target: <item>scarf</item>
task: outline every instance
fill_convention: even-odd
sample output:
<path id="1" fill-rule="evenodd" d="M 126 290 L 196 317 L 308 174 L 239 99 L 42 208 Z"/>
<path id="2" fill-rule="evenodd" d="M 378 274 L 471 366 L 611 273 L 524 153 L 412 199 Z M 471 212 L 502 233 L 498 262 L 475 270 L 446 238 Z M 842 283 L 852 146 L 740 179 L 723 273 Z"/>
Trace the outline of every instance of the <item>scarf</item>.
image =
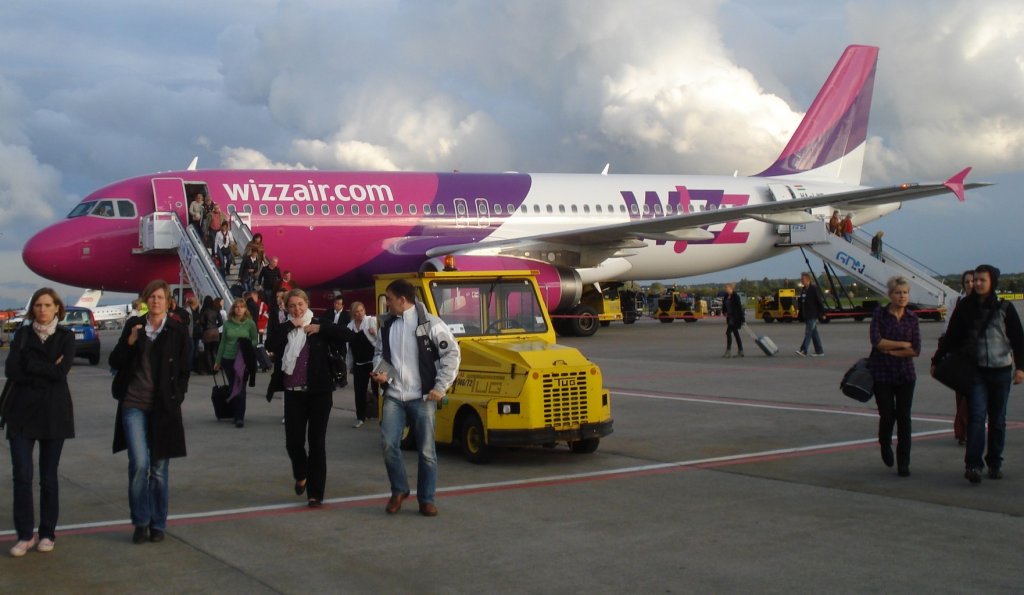
<path id="1" fill-rule="evenodd" d="M 34 331 L 37 335 L 41 342 L 45 342 L 48 338 L 54 334 L 59 321 L 55 318 L 49 323 L 44 325 L 34 321 L 32 325 Z"/>
<path id="2" fill-rule="evenodd" d="M 289 376 L 293 373 L 296 362 L 302 349 L 306 343 L 306 334 L 303 327 L 309 325 L 313 318 L 313 311 L 307 310 L 301 320 L 301 326 L 293 328 L 288 334 L 287 342 L 282 359 L 282 371 Z M 296 319 L 291 319 L 293 324 Z"/>

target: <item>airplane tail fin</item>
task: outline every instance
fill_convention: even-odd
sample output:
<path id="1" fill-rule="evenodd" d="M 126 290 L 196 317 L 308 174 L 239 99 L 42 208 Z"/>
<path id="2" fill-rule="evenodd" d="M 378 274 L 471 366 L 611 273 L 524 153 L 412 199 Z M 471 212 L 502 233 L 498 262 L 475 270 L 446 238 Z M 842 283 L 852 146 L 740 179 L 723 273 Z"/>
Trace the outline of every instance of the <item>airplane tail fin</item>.
<path id="1" fill-rule="evenodd" d="M 878 47 L 853 45 L 845 50 L 784 150 L 770 167 L 756 175 L 761 177 L 794 176 L 810 180 L 831 181 L 853 184 L 860 183 L 878 52 Z"/>
<path id="2" fill-rule="evenodd" d="M 102 291 L 100 290 L 87 289 L 73 306 L 84 307 L 91 309 L 96 308 L 102 295 Z"/>

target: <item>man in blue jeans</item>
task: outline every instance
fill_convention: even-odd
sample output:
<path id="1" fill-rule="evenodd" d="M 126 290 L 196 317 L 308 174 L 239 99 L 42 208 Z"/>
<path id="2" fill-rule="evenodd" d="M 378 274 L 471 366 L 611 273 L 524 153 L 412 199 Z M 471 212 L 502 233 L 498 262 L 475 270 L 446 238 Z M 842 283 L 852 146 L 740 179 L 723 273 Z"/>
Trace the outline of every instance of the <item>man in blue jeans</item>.
<path id="1" fill-rule="evenodd" d="M 935 375 L 935 366 L 946 354 L 965 345 L 974 345 L 976 364 L 973 387 L 967 395 L 968 418 L 966 439 L 965 478 L 974 485 L 982 482 L 982 472 L 987 464 L 989 479 L 1002 479 L 1002 456 L 1006 434 L 1006 411 L 1011 384 L 1021 384 L 1024 380 L 1024 329 L 1014 305 L 999 300 L 995 293 L 998 286 L 999 270 L 991 265 L 979 265 L 974 272 L 974 291 L 958 303 L 951 317 L 947 333 L 940 338 L 939 346 L 932 359 L 931 374 Z M 986 417 L 988 422 L 986 440 Z"/>
<path id="2" fill-rule="evenodd" d="M 819 357 L 825 355 L 818 331 L 818 321 L 824 314 L 826 309 L 821 292 L 815 284 L 810 273 L 805 272 L 801 274 L 802 287 L 798 299 L 798 318 L 805 323 L 805 334 L 801 346 L 796 353 L 803 357 L 808 356 L 808 348 L 813 341 L 814 351 L 811 357 Z"/>
<path id="3" fill-rule="evenodd" d="M 386 317 L 378 334 L 374 360 L 373 380 L 384 385 L 385 394 L 381 426 L 384 459 L 391 487 L 391 496 L 385 510 L 389 514 L 397 513 L 410 492 L 400 449 L 401 435 L 407 421 L 415 435 L 418 453 L 417 498 L 421 515 L 432 517 L 439 513 L 434 501 L 437 473 L 437 463 L 434 434 L 437 403 L 442 400 L 456 377 L 460 361 L 460 349 L 447 325 L 437 317 L 427 313 L 422 303 L 416 302 L 414 285 L 403 279 L 397 279 L 388 286 L 385 293 L 390 316 Z"/>

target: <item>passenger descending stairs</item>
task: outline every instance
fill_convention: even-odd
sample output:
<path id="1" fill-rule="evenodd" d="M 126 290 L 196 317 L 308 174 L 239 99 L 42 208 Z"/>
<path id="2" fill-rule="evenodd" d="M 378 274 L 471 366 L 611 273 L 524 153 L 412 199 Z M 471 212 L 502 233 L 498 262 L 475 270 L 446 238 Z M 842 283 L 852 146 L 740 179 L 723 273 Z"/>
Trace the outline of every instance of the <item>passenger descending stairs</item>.
<path id="1" fill-rule="evenodd" d="M 161 253 L 176 252 L 181 262 L 181 286 L 189 285 L 201 301 L 205 296 L 221 297 L 227 306 L 235 299 L 228 286 L 237 278 L 237 266 L 233 267 L 234 276 L 226 280 L 221 277 L 212 258 L 192 225 L 183 225 L 179 215 L 171 212 L 155 212 L 143 217 L 141 224 L 141 246 L 137 253 Z M 234 240 L 241 250 L 252 238 L 252 233 L 248 225 L 240 218 L 238 213 L 232 213 L 230 226 Z"/>
<path id="2" fill-rule="evenodd" d="M 828 232 L 823 222 L 789 226 L 788 234 L 780 230 L 789 239 L 779 245 L 802 246 L 834 266 L 850 275 L 882 296 L 887 295 L 886 283 L 892 276 L 903 276 L 909 281 L 911 302 L 921 308 L 934 308 L 945 307 L 948 314 L 952 312 L 959 294 L 936 278 L 937 274 L 912 258 L 887 246 L 883 246 L 882 261 L 871 255 L 870 249 L 871 235 L 856 229 L 851 242 Z"/>

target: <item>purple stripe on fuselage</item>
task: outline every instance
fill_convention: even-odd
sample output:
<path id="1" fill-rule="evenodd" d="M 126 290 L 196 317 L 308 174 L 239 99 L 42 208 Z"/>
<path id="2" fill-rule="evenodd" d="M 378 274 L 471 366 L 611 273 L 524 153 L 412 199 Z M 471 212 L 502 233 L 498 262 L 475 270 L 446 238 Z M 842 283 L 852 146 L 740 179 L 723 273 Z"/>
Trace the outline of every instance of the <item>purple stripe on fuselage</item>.
<path id="1" fill-rule="evenodd" d="M 435 216 L 424 218 L 406 233 L 392 238 L 378 255 L 356 269 L 349 271 L 340 281 L 354 285 L 370 283 L 372 274 L 416 270 L 425 261 L 425 252 L 437 246 L 478 242 L 490 236 L 510 214 L 509 209 L 519 210 L 533 184 L 528 174 L 482 174 L 454 173 L 437 175 L 437 191 L 431 203 Z M 456 218 L 456 199 L 465 199 L 467 211 L 464 217 Z M 487 211 L 482 218 L 477 209 L 477 199 L 487 200 Z M 502 215 L 494 215 L 494 205 L 501 205 Z M 444 207 L 444 215 L 436 216 L 439 205 Z"/>

